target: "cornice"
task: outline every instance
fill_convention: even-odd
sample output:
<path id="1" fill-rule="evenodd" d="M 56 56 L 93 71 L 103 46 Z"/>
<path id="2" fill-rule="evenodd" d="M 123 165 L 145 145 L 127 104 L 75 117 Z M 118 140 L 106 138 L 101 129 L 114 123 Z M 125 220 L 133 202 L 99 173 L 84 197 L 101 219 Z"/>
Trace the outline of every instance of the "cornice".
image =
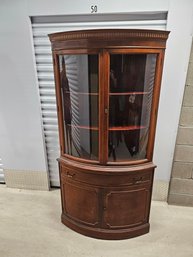
<path id="1" fill-rule="evenodd" d="M 66 32 L 62 32 L 51 34 L 48 35 L 52 43 L 53 42 L 58 41 L 79 40 L 89 40 L 96 39 L 94 40 L 101 39 L 105 40 L 120 39 L 131 39 L 133 38 L 138 39 L 136 38 L 142 39 L 142 38 L 146 39 L 161 40 L 166 40 L 168 37 L 169 32 L 167 31 L 147 30 L 143 30 L 123 29 L 103 29 L 99 30 L 86 30 L 76 31 Z"/>

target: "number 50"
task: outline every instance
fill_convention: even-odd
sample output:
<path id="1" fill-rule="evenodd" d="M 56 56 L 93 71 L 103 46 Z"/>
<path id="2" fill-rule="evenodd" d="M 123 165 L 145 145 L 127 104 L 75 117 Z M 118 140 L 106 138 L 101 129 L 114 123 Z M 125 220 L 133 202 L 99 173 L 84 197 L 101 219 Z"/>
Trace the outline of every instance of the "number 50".
<path id="1" fill-rule="evenodd" d="M 92 5 L 91 8 L 91 13 L 97 13 L 97 5 Z"/>

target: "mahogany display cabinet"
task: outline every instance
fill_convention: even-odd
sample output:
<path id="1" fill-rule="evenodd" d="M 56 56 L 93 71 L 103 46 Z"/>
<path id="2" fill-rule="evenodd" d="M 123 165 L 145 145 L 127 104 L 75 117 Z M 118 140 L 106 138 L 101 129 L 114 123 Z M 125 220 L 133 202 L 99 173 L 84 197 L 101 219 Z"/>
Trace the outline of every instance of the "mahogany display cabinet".
<path id="1" fill-rule="evenodd" d="M 60 177 L 62 208 L 62 223 L 74 230 L 87 236 L 104 239 L 123 239 L 141 235 L 149 232 L 149 218 L 153 178 L 155 166 L 152 162 L 158 105 L 165 48 L 169 32 L 152 30 L 108 29 L 103 30 L 89 30 L 55 33 L 49 35 L 52 47 L 56 92 L 59 130 L 60 148 L 61 154 L 58 160 Z"/>

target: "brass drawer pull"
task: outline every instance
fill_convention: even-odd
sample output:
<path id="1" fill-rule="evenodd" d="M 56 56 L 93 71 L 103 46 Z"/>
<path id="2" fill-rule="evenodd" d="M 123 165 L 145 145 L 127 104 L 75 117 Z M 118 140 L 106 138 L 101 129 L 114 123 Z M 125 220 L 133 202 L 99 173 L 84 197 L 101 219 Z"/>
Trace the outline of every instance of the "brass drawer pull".
<path id="1" fill-rule="evenodd" d="M 68 171 L 66 174 L 68 178 L 72 178 L 76 175 L 74 174 L 70 174 Z"/>
<path id="2" fill-rule="evenodd" d="M 142 181 L 143 179 L 143 177 L 139 177 L 137 178 L 133 178 L 133 182 L 134 184 L 138 184 L 144 181 Z"/>

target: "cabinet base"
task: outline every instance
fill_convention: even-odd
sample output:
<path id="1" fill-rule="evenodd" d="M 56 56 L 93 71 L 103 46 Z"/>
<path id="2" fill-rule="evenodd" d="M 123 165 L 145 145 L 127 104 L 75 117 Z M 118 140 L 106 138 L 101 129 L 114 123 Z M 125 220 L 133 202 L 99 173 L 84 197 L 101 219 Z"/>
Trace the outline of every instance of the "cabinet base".
<path id="1" fill-rule="evenodd" d="M 131 238 L 135 237 L 148 233 L 149 231 L 150 226 L 149 223 L 144 224 L 139 226 L 126 229 L 119 229 L 115 230 L 96 228 L 92 228 L 76 222 L 70 219 L 64 215 L 62 213 L 61 218 L 62 223 L 71 229 L 83 235 L 99 239 L 114 240 L 128 239 Z"/>

